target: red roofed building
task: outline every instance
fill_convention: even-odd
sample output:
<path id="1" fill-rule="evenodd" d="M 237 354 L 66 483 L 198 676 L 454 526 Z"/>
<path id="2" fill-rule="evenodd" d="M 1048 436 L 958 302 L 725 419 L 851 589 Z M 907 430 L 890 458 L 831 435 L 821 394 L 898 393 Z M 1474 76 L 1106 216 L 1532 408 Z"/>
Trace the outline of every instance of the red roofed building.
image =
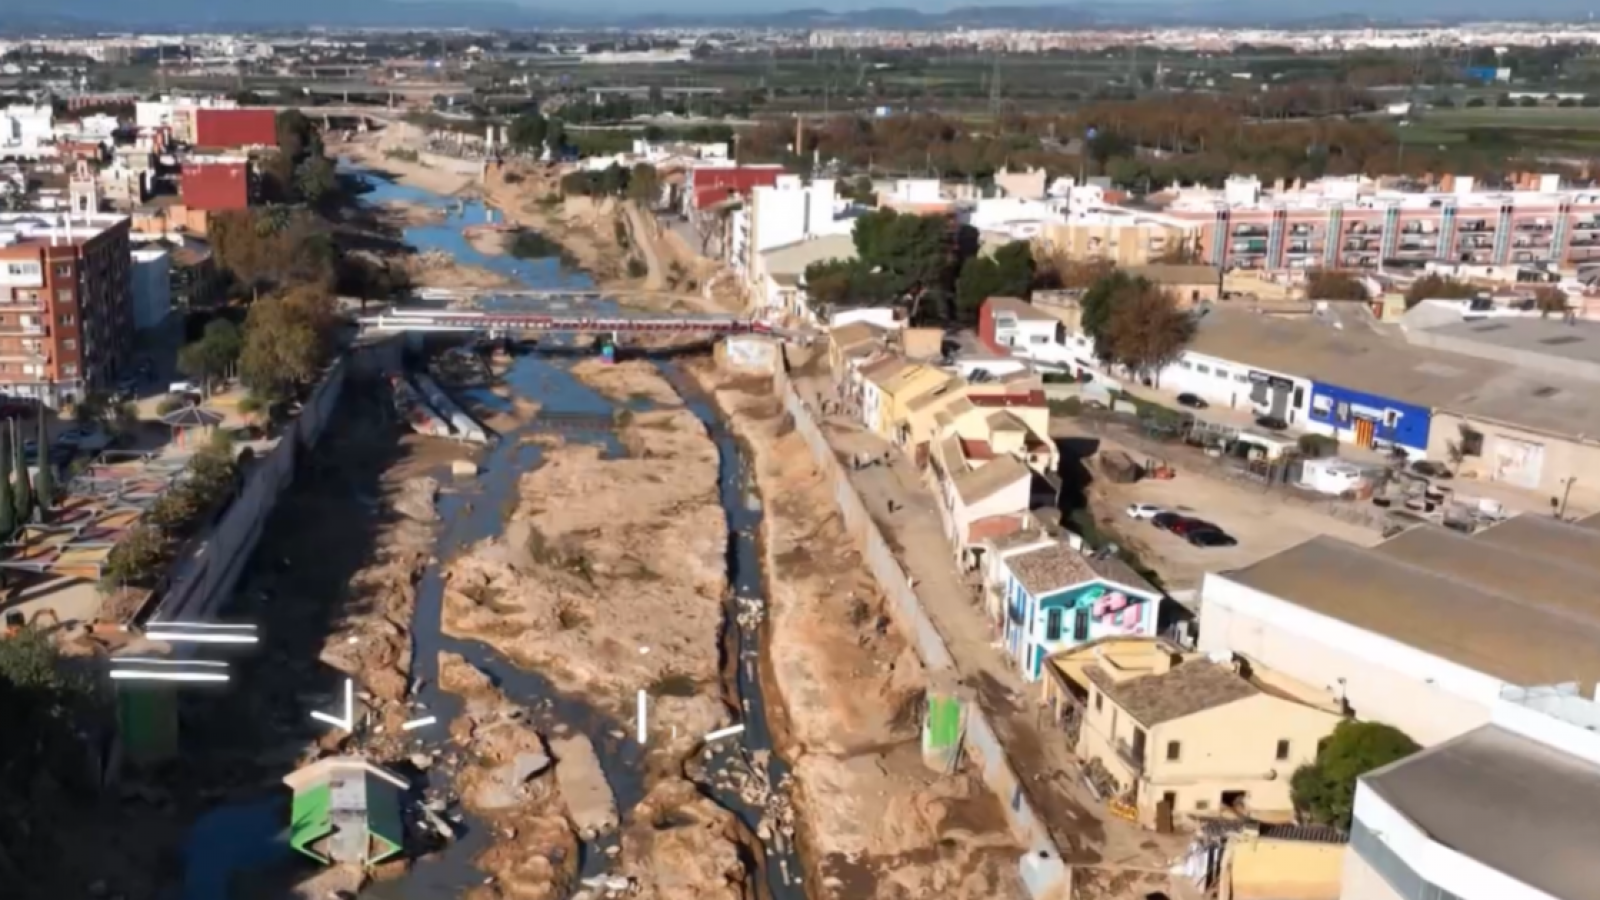
<path id="1" fill-rule="evenodd" d="M 197 107 L 194 111 L 193 144 L 200 147 L 221 148 L 260 146 L 277 146 L 276 114 L 272 109 L 256 108 L 222 109 Z"/>
<path id="2" fill-rule="evenodd" d="M 787 174 L 781 166 L 706 166 L 689 169 L 685 189 L 685 200 L 690 208 L 683 210 L 686 215 L 724 201 L 733 196 L 745 196 L 756 187 L 774 186 L 780 176 Z"/>
<path id="3" fill-rule="evenodd" d="M 253 193 L 248 161 L 185 163 L 182 168 L 180 187 L 182 202 L 188 209 L 209 212 L 240 210 L 248 208 Z"/>

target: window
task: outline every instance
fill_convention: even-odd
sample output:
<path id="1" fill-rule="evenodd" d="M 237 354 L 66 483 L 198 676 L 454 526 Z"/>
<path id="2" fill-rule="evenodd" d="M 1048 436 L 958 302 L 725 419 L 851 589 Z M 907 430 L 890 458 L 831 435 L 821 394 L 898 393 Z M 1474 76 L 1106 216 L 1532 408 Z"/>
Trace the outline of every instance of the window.
<path id="1" fill-rule="evenodd" d="M 1278 761 L 1287 761 L 1290 756 L 1291 741 L 1286 740 L 1277 740 L 1275 759 Z"/>
<path id="2" fill-rule="evenodd" d="M 1063 627 L 1063 611 L 1058 608 L 1050 608 L 1047 612 L 1045 640 L 1050 641 L 1060 641 Z"/>
<path id="3" fill-rule="evenodd" d="M 1220 367 L 1214 368 L 1214 374 L 1219 380 L 1228 380 L 1231 374 L 1228 370 Z"/>
<path id="4" fill-rule="evenodd" d="M 70 314 L 62 314 L 59 320 L 61 325 L 68 326 L 75 324 L 75 317 Z"/>
<path id="5" fill-rule="evenodd" d="M 77 343 L 75 339 L 65 339 L 61 341 L 61 347 L 63 350 L 70 351 L 76 350 L 77 346 Z"/>
<path id="6" fill-rule="evenodd" d="M 1051 342 L 1049 336 L 1035 335 L 1031 335 L 1029 338 L 1029 343 L 1033 345 L 1044 345 Z"/>
<path id="7" fill-rule="evenodd" d="M 1103 694 L 1095 691 L 1094 702 L 1095 710 L 1098 712 L 1103 710 Z"/>
<path id="8" fill-rule="evenodd" d="M 1089 639 L 1090 617 L 1090 610 L 1086 608 L 1079 608 L 1075 612 L 1073 631 L 1073 640 L 1079 642 Z"/>
<path id="9" fill-rule="evenodd" d="M 1391 409 L 1386 409 L 1383 415 L 1383 423 L 1386 428 L 1393 428 L 1397 425 L 1400 414 L 1398 411 Z"/>
<path id="10" fill-rule="evenodd" d="M 1233 377 L 1236 382 L 1243 384 L 1248 384 L 1249 382 L 1248 374 L 1236 373 Z"/>
<path id="11" fill-rule="evenodd" d="M 62 366 L 62 374 L 65 376 L 77 376 L 77 366 L 73 364 L 67 364 Z"/>
<path id="12" fill-rule="evenodd" d="M 1181 361 L 1177 364 L 1185 370 L 1189 370 L 1193 368 L 1193 366 L 1190 362 L 1186 361 Z"/>
<path id="13" fill-rule="evenodd" d="M 56 293 L 56 299 L 58 304 L 67 305 L 71 305 L 74 301 L 74 292 L 70 289 L 58 289 Z"/>
<path id="14" fill-rule="evenodd" d="M 70 278 L 72 275 L 72 265 L 69 263 L 56 263 L 53 268 L 54 277 L 59 278 Z"/>
<path id="15" fill-rule="evenodd" d="M 1168 741 L 1166 748 L 1166 760 L 1170 762 L 1175 762 L 1181 760 L 1181 742 L 1177 741 Z"/>
<path id="16" fill-rule="evenodd" d="M 1196 799 L 1194 806 L 1195 811 L 1205 811 L 1209 809 L 1209 802 L 1205 799 Z"/>
<path id="17" fill-rule="evenodd" d="M 1197 364 L 1194 369 L 1200 374 L 1210 374 L 1211 370 L 1210 366 L 1203 364 Z"/>
<path id="18" fill-rule="evenodd" d="M 1482 433 L 1463 426 L 1460 430 L 1460 437 L 1459 444 L 1462 455 L 1469 457 L 1482 457 L 1484 438 Z"/>
<path id="19" fill-rule="evenodd" d="M 1314 414 L 1325 416 L 1329 414 L 1332 408 L 1333 402 L 1330 396 L 1323 394 L 1314 394 L 1311 403 L 1311 409 Z"/>

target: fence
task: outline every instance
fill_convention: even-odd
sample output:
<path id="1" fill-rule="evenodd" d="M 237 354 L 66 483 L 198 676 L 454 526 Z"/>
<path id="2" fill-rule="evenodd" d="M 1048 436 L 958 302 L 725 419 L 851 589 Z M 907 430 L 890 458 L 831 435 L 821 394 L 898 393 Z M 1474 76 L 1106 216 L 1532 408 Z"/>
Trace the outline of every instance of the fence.
<path id="1" fill-rule="evenodd" d="M 775 385 L 798 433 L 804 438 L 818 465 L 832 476 L 835 498 L 848 531 L 861 542 L 866 564 L 889 599 L 897 622 L 912 639 L 923 665 L 933 673 L 944 671 L 960 675 L 944 640 L 890 548 L 801 397 L 789 381 L 782 365 L 775 374 Z M 1022 782 L 1013 769 L 992 726 L 982 709 L 971 703 L 966 727 L 965 750 L 978 765 L 984 781 L 1001 800 L 1013 830 L 1030 849 L 1028 856 L 1060 860 L 1060 854 L 1047 829 L 1026 798 Z"/>

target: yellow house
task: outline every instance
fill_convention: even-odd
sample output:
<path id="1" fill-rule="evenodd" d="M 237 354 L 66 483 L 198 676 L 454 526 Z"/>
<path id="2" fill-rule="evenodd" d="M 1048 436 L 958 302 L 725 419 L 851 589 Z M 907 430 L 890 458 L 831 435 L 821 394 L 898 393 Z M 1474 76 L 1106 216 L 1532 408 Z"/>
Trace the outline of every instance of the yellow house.
<path id="1" fill-rule="evenodd" d="M 886 330 L 865 322 L 856 322 L 829 330 L 829 364 L 836 378 L 843 377 L 850 362 L 862 360 L 883 349 L 887 334 Z"/>
<path id="2" fill-rule="evenodd" d="M 1250 829 L 1229 841 L 1225 854 L 1217 894 L 1218 900 L 1338 900 L 1342 887 L 1342 869 L 1347 845 L 1333 840 L 1316 841 L 1276 838 L 1271 827 Z M 1329 830 L 1312 828 L 1307 831 Z"/>
<path id="3" fill-rule="evenodd" d="M 911 404 L 918 398 L 937 391 L 953 378 L 948 373 L 931 366 L 903 361 L 900 366 L 881 370 L 875 380 L 882 397 L 877 424 L 871 426 L 884 438 L 893 442 L 904 436 L 904 427 Z"/>
<path id="4" fill-rule="evenodd" d="M 1342 718 L 1340 705 L 1329 695 L 1242 661 L 1221 663 L 1172 651 L 1171 645 L 1147 640 L 1145 645 L 1091 643 L 1051 658 L 1046 699 L 1076 726 L 1076 753 L 1098 777 L 1097 787 L 1144 826 L 1165 830 L 1190 820 L 1230 814 L 1268 820 L 1293 817 L 1289 780 L 1296 769 L 1314 759 L 1318 745 Z"/>

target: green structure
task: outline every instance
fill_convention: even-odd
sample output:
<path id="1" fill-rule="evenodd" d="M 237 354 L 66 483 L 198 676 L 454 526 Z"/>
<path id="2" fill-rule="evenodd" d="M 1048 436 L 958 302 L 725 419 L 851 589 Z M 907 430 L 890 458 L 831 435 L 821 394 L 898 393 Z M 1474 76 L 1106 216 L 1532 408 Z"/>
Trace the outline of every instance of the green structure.
<path id="1" fill-rule="evenodd" d="M 399 854 L 403 848 L 402 798 L 409 786 L 405 779 L 360 757 L 332 757 L 317 761 L 284 777 L 283 781 L 293 792 L 290 844 L 296 850 L 324 864 L 376 865 Z"/>
<path id="2" fill-rule="evenodd" d="M 963 696 L 964 692 L 947 678 L 936 678 L 927 693 L 927 711 L 922 730 L 922 752 L 924 763 L 932 769 L 944 773 L 954 772 L 958 764 L 965 732 L 965 713 L 967 698 Z"/>
<path id="3" fill-rule="evenodd" d="M 170 683 L 149 683 L 117 682 L 116 695 L 119 731 L 124 759 L 134 765 L 150 765 L 172 760 L 178 756 L 179 729 L 177 692 Z"/>

